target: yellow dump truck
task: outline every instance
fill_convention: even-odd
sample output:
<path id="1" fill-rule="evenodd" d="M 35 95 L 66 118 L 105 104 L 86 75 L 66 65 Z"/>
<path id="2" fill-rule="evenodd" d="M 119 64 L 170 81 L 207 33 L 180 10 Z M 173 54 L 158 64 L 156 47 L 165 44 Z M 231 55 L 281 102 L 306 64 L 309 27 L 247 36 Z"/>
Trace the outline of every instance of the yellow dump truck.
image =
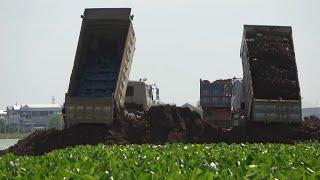
<path id="1" fill-rule="evenodd" d="M 82 19 L 82 25 L 72 72 L 69 85 L 68 91 L 65 96 L 65 103 L 64 107 L 66 128 L 78 124 L 110 124 L 113 120 L 118 110 L 124 107 L 125 95 L 135 47 L 135 35 L 132 23 L 133 16 L 130 8 L 96 8 L 94 9 L 85 9 Z"/>

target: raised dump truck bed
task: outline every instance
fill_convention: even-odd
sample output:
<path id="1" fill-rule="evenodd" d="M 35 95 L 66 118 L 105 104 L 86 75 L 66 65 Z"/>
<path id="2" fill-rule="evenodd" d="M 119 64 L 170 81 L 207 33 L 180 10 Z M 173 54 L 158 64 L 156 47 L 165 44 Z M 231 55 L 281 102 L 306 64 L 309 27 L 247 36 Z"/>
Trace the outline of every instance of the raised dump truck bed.
<path id="1" fill-rule="evenodd" d="M 298 77 L 291 26 L 267 26 L 245 25 L 244 28 L 243 37 L 240 55 L 242 59 L 245 95 L 246 103 L 246 113 L 250 121 L 267 123 L 272 122 L 298 123 L 302 121 L 300 88 L 299 84 Z"/>
<path id="2" fill-rule="evenodd" d="M 135 48 L 135 36 L 131 20 L 131 9 L 127 8 L 103 8 L 99 9 L 85 9 L 83 16 L 82 25 L 76 54 L 68 91 L 65 97 L 65 120 L 68 127 L 81 123 L 91 123 L 89 124 L 103 123 L 107 124 L 112 122 L 117 109 L 124 106 L 125 94 L 133 56 Z"/>

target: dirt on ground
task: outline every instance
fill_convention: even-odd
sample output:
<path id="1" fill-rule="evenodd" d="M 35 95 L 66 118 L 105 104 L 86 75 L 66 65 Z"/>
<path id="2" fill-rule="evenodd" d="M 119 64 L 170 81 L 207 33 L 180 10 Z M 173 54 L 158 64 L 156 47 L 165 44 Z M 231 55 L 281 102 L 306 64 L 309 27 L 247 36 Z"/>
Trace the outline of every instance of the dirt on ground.
<path id="1" fill-rule="evenodd" d="M 249 124 L 245 127 L 238 127 L 227 130 L 212 127 L 209 123 L 201 119 L 199 114 L 186 108 L 166 105 L 167 106 L 157 106 L 153 107 L 143 115 L 139 116 L 127 113 L 121 113 L 114 121 L 111 125 L 78 125 L 61 131 L 53 129 L 42 131 L 36 131 L 25 138 L 20 140 L 17 144 L 3 151 L 0 151 L 0 155 L 10 152 L 19 155 L 42 155 L 56 149 L 60 149 L 77 145 L 83 145 L 88 144 L 93 145 L 101 143 L 106 144 L 142 144 L 149 143 L 153 144 L 176 143 L 216 143 L 220 142 L 233 143 L 280 143 L 293 144 L 300 141 L 309 140 L 320 140 L 320 120 L 314 117 L 306 118 L 304 122 L 300 125 L 274 124 L 270 125 L 258 124 Z"/>

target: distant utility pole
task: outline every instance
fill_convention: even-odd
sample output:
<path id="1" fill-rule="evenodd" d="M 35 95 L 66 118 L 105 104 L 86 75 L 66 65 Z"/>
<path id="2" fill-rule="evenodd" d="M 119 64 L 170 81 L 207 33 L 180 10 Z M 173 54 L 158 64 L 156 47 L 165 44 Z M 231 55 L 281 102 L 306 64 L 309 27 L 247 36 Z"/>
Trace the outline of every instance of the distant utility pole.
<path id="1" fill-rule="evenodd" d="M 51 104 L 55 104 L 55 97 L 53 95 L 51 98 Z"/>
<path id="2" fill-rule="evenodd" d="M 7 118 L 5 118 L 4 123 L 4 133 L 6 136 L 6 130 L 7 122 Z"/>
<path id="3" fill-rule="evenodd" d="M 18 134 L 20 134 L 20 120 L 18 120 Z"/>

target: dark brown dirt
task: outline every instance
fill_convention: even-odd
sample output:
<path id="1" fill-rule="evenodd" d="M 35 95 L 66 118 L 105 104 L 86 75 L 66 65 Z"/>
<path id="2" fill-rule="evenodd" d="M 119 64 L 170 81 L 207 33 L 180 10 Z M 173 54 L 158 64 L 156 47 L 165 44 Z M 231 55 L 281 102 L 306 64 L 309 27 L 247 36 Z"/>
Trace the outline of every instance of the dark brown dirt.
<path id="1" fill-rule="evenodd" d="M 300 141 L 309 140 L 320 140 L 320 120 L 313 117 L 307 119 L 300 125 L 284 125 L 278 124 L 265 126 L 260 124 L 249 124 L 245 127 L 238 127 L 231 130 L 226 130 L 213 128 L 205 121 L 201 120 L 200 115 L 195 112 L 191 112 L 188 108 L 184 108 L 172 106 L 159 106 L 151 108 L 143 117 L 139 117 L 121 114 L 110 126 L 102 125 L 80 125 L 60 131 L 52 129 L 45 131 L 37 131 L 25 138 L 21 140 L 15 145 L 3 151 L 0 151 L 0 155 L 9 152 L 19 155 L 41 155 L 56 149 L 64 148 L 77 145 L 86 144 L 94 145 L 99 143 L 108 144 L 142 144 L 147 143 L 158 144 L 179 142 L 184 143 L 215 143 L 219 142 L 234 143 L 281 143 L 292 144 Z"/>
<path id="2" fill-rule="evenodd" d="M 279 99 L 279 98 L 292 100 L 296 100 L 300 99 L 300 91 L 297 73 L 297 68 L 296 66 L 294 49 L 291 34 L 287 34 L 281 33 L 276 30 L 264 31 L 260 29 L 256 29 L 256 31 L 246 37 L 253 40 L 248 42 L 248 48 L 250 60 L 250 69 L 252 74 L 252 78 L 253 88 L 255 98 L 264 99 Z"/>

